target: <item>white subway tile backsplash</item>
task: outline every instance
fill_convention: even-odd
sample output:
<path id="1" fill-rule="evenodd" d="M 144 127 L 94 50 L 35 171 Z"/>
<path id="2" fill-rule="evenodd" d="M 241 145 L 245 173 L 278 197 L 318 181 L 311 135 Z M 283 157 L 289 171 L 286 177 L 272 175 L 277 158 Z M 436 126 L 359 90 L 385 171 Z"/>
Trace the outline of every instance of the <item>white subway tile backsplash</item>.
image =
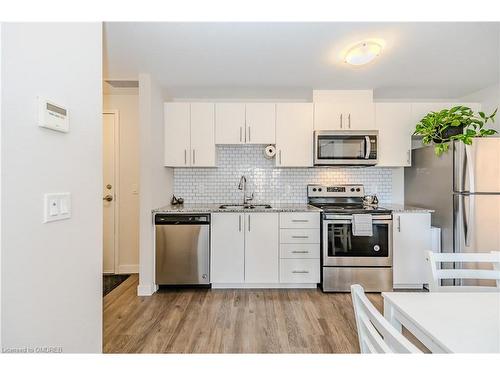
<path id="1" fill-rule="evenodd" d="M 392 203 L 392 169 L 385 168 L 276 168 L 274 159 L 269 160 L 264 157 L 264 146 L 258 145 L 247 145 L 243 146 L 217 146 L 217 168 L 174 168 L 174 195 L 183 197 L 186 203 L 241 203 L 243 194 L 237 187 L 241 176 L 245 175 L 247 179 L 247 194 L 254 192 L 255 196 L 254 202 L 279 203 L 307 203 L 306 185 L 311 184 L 351 184 L 356 183 L 365 185 L 366 194 L 376 194 L 381 202 Z"/>

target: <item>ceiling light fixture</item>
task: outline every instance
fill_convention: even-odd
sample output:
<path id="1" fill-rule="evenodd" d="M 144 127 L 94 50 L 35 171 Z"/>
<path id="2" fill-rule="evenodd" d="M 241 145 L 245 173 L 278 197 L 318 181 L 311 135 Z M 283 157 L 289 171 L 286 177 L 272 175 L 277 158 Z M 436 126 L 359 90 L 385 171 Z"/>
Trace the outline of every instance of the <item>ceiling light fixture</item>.
<path id="1" fill-rule="evenodd" d="M 372 41 L 364 41 L 355 45 L 349 49 L 345 55 L 345 62 L 355 66 L 359 66 L 367 64 L 374 60 L 382 51 L 382 45 L 376 42 Z"/>

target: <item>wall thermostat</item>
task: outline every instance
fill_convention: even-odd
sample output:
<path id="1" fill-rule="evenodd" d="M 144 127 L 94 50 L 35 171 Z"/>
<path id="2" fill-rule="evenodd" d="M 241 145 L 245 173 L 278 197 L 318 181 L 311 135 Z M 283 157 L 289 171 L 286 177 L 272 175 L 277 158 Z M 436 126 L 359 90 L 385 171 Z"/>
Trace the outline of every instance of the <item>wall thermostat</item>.
<path id="1" fill-rule="evenodd" d="M 62 132 L 69 132 L 69 119 L 68 110 L 62 106 L 55 103 L 46 99 L 38 97 L 38 102 L 39 111 L 38 118 L 38 126 Z"/>

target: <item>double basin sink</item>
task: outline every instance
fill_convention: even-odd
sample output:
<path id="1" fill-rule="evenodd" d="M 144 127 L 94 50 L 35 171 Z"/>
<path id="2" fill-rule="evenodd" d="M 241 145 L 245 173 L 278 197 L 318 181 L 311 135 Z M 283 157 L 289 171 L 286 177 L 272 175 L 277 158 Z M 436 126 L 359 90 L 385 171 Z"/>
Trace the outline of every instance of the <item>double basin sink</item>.
<path id="1" fill-rule="evenodd" d="M 225 204 L 219 206 L 219 209 L 229 209 L 227 210 L 236 209 L 249 209 L 247 210 L 256 209 L 271 209 L 272 207 L 271 205 L 267 204 Z"/>

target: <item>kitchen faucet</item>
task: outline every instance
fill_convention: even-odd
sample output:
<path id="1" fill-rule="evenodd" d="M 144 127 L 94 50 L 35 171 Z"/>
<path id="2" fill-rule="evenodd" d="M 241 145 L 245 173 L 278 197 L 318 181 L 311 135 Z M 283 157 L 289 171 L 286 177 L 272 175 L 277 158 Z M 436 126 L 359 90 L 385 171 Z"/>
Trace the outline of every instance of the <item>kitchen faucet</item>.
<path id="1" fill-rule="evenodd" d="M 243 204 L 246 205 L 247 205 L 249 201 L 253 200 L 254 197 L 254 193 L 252 192 L 253 193 L 249 196 L 247 196 L 246 191 L 247 184 L 247 180 L 245 176 L 243 175 L 242 175 L 239 182 L 238 187 L 239 190 L 243 190 Z"/>

